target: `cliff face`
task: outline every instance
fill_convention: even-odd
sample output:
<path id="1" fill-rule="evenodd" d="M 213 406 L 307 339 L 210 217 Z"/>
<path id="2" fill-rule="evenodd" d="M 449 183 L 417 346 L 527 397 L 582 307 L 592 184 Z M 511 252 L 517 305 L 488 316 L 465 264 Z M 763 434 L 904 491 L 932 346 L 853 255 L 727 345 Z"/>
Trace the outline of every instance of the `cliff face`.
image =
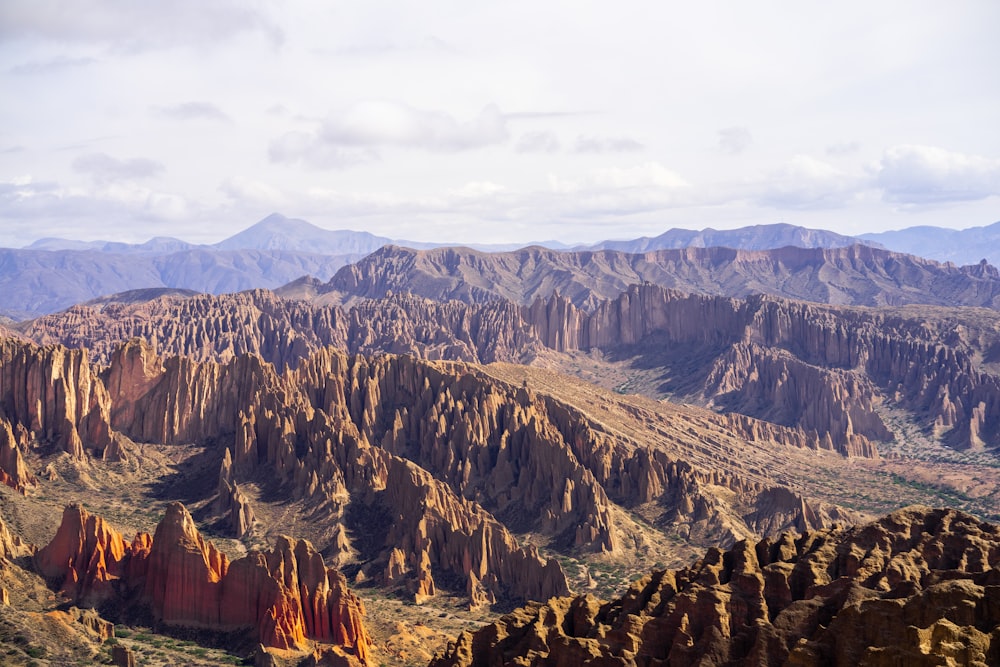
<path id="1" fill-rule="evenodd" d="M 891 312 L 834 308 L 756 296 L 745 300 L 689 295 L 648 285 L 636 286 L 587 314 L 559 296 L 533 303 L 524 314 L 543 342 L 557 351 L 615 348 L 655 339 L 657 362 L 667 368 L 701 359 L 702 368 L 677 394 L 682 397 L 698 399 L 747 415 L 816 432 L 820 442 L 849 455 L 873 456 L 873 441 L 891 438 L 875 407 L 887 398 L 936 430 L 947 443 L 966 449 L 1000 446 L 1000 379 L 978 368 L 974 358 L 983 358 L 1000 340 L 997 317 L 983 310 L 934 319 Z M 979 339 L 960 334 L 974 327 Z"/>
<path id="2" fill-rule="evenodd" d="M 348 648 L 364 663 L 372 643 L 363 624 L 364 604 L 347 588 L 344 576 L 327 565 L 307 541 L 281 537 L 270 551 L 254 551 L 230 564 L 227 558 L 200 535 L 186 509 L 178 503 L 170 504 L 153 537 L 139 533 L 130 544 L 99 517 L 89 514 L 78 505 L 67 507 L 54 539 L 34 557 L 38 572 L 56 584 L 76 604 L 94 605 L 105 601 L 138 602 L 149 607 L 155 616 L 167 625 L 229 631 L 252 628 L 264 646 L 282 649 L 306 649 L 311 639 Z"/>
<path id="3" fill-rule="evenodd" d="M 102 384 L 91 369 L 85 350 L 70 350 L 57 346 L 40 348 L 11 339 L 0 340 L 0 417 L 13 427 L 22 426 L 32 438 L 48 443 L 78 458 L 83 456 L 85 448 L 102 452 L 111 442 L 108 420 L 109 400 Z"/>
<path id="4" fill-rule="evenodd" d="M 891 665 L 906 664 L 994 664 L 1000 657 L 1000 607 L 990 601 L 999 592 L 996 567 L 1000 561 L 1000 529 L 957 511 L 916 507 L 902 510 L 864 527 L 829 529 L 753 543 L 743 541 L 726 553 L 714 548 L 692 567 L 672 572 L 657 572 L 638 582 L 621 598 L 604 604 L 591 597 L 559 598 L 521 609 L 476 632 L 464 633 L 430 664 L 436 667 L 463 665 L 562 664 L 600 665 L 637 663 L 670 665 L 849 664 Z"/>

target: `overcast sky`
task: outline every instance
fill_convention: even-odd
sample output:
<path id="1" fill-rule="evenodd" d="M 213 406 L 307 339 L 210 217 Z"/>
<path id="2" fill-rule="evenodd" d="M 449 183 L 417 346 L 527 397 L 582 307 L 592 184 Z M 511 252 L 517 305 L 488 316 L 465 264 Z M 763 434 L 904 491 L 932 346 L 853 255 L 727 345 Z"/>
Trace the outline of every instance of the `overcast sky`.
<path id="1" fill-rule="evenodd" d="M 2 0 L 0 12 L 0 245 L 18 247 L 44 236 L 140 242 L 157 235 L 214 243 L 276 211 L 331 229 L 366 230 L 397 239 L 492 242 L 557 239 L 572 243 L 659 234 L 671 227 L 722 228 L 778 222 L 857 233 L 926 224 L 962 228 L 1000 221 L 1000 1 L 716 2 L 447 2 L 306 2 L 75 0 Z"/>

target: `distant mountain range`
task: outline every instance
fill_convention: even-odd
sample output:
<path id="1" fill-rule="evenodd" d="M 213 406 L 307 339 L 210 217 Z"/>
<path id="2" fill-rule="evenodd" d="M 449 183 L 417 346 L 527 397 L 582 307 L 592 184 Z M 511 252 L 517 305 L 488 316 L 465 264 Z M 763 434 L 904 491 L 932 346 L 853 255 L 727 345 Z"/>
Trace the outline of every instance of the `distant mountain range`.
<path id="1" fill-rule="evenodd" d="M 889 249 L 941 261 L 949 261 L 959 265 L 977 264 L 983 259 L 995 266 L 1000 265 L 1000 221 L 991 225 L 958 230 L 927 226 L 912 227 L 900 230 L 877 233 L 864 234 L 858 237 L 866 241 L 880 244 Z"/>
<path id="2" fill-rule="evenodd" d="M 849 246 L 859 243 L 881 247 L 877 242 L 861 241 L 858 237 L 847 236 L 824 230 L 815 230 L 782 223 L 767 225 L 758 225 L 729 230 L 717 230 L 709 228 L 699 231 L 675 228 L 655 237 L 643 237 L 632 240 L 609 240 L 580 248 L 592 250 L 613 250 L 630 253 L 638 253 L 666 249 L 722 247 L 749 250 L 764 250 L 791 246 L 803 248 L 832 248 Z"/>
<path id="3" fill-rule="evenodd" d="M 443 244 L 401 241 L 357 231 L 323 229 L 303 220 L 287 218 L 276 212 L 245 230 L 213 245 L 199 245 L 168 237 L 158 237 L 141 244 L 44 238 L 22 249 L 0 249 L 0 317 L 23 320 L 111 294 L 134 290 L 179 289 L 218 294 L 260 287 L 275 289 L 297 281 L 290 291 L 341 290 L 340 286 L 322 287 L 339 270 L 391 244 L 420 251 L 447 247 Z M 744 250 L 766 250 L 792 246 L 803 248 L 843 248 L 858 243 L 961 264 L 974 264 L 984 257 L 994 265 L 1000 264 L 1000 224 L 961 231 L 925 227 L 854 237 L 784 224 L 761 225 L 731 230 L 692 230 L 672 229 L 659 236 L 573 247 L 574 252 L 652 253 L 683 248 L 723 247 Z M 474 263 L 461 269 L 467 273 L 460 289 L 490 292 L 505 281 L 490 268 L 477 278 L 473 267 L 482 258 L 519 248 L 516 244 L 477 245 L 472 249 L 434 255 L 444 260 L 461 256 Z M 620 259 L 597 270 L 603 283 L 619 289 L 631 279 L 647 280 L 645 272 L 633 270 L 636 262 L 655 263 L 656 257 L 641 261 Z M 842 288 L 832 283 L 825 298 L 813 289 L 784 287 L 778 293 L 799 298 L 848 303 L 873 301 L 836 296 Z M 718 283 L 711 290 L 686 267 L 687 276 L 661 277 L 653 282 L 715 293 L 729 289 Z M 940 297 L 914 297 L 912 287 L 895 288 L 889 279 L 886 289 L 900 297 L 885 297 L 886 302 L 941 302 Z M 452 280 L 446 263 L 418 277 L 438 285 L 430 293 Z M 540 275 L 532 293 L 543 294 L 546 289 L 558 287 L 559 279 Z M 773 293 L 765 284 L 752 280 L 738 285 L 741 294 L 756 290 Z M 535 254 L 544 247 L 546 253 L 570 249 L 564 244 L 552 240 L 535 245 Z M 424 291 L 426 281 L 396 287 Z M 499 257 L 486 263 L 491 266 L 510 262 Z M 578 259 L 555 259 L 552 267 Z M 744 280 L 738 271 L 725 280 Z M 568 282 L 578 277 L 575 269 L 570 270 Z M 988 304 L 993 297 L 988 295 L 976 303 Z M 309 282 L 296 280 L 311 275 Z M 518 294 L 505 295 L 518 301 Z"/>
<path id="4" fill-rule="evenodd" d="M 992 265 L 955 266 L 858 244 L 839 248 L 782 248 L 762 250 L 743 250 L 719 247 L 666 249 L 634 254 L 611 250 L 556 251 L 536 246 L 503 253 L 485 253 L 466 248 L 440 248 L 420 251 L 388 245 L 357 262 L 340 269 L 327 284 L 306 286 L 297 283 L 278 293 L 301 298 L 310 286 L 313 301 L 342 304 L 404 292 L 437 301 L 456 300 L 468 303 L 486 303 L 499 297 L 525 306 L 557 292 L 585 312 L 604 299 L 613 298 L 633 284 L 649 283 L 690 293 L 737 297 L 759 294 L 837 305 L 879 306 L 917 304 L 1000 308 L 1000 273 Z"/>

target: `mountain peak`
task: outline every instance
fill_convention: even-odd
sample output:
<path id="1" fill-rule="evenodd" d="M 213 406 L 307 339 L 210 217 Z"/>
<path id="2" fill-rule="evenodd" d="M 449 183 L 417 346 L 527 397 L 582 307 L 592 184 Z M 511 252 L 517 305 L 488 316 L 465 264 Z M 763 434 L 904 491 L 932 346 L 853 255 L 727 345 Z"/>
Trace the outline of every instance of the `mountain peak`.
<path id="1" fill-rule="evenodd" d="M 355 255 L 359 257 L 370 253 L 389 242 L 389 239 L 375 236 L 369 233 L 344 230 L 327 230 L 302 219 L 288 218 L 276 211 L 248 228 L 214 245 L 218 250 L 276 250 L 336 255 Z"/>

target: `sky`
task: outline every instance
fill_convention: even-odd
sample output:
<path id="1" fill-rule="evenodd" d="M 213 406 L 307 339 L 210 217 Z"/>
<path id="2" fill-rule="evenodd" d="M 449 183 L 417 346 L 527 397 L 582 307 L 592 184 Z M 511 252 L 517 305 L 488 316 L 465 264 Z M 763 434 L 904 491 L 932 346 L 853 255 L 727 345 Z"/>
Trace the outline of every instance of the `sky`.
<path id="1" fill-rule="evenodd" d="M 722 229 L 781 222 L 854 234 L 923 225 L 963 228 L 1000 222 L 1000 1 L 982 0 L 682 2 L 584 1 L 267 2 L 262 0 L 3 0 L 0 4 L 0 246 L 21 247 L 41 237 L 140 242 L 159 235 L 212 244 L 277 211 L 329 229 L 353 229 L 413 241 L 501 243 L 555 240 L 572 243 L 656 235 L 674 227 Z"/>

